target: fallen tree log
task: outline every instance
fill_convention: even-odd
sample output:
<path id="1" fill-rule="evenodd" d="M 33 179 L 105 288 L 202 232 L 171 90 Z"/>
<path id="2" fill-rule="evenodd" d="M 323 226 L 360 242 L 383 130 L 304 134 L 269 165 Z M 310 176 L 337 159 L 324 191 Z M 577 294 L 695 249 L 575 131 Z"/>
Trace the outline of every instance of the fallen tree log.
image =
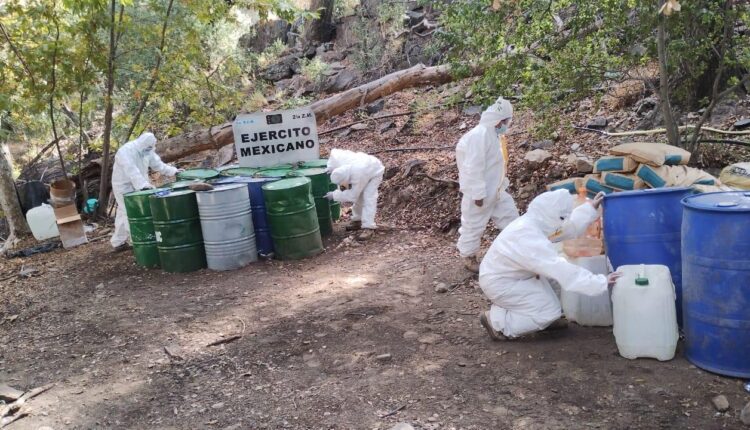
<path id="1" fill-rule="evenodd" d="M 430 85 L 440 85 L 450 82 L 454 79 L 449 66 L 445 65 L 429 67 L 420 64 L 410 68 L 389 74 L 379 79 L 313 103 L 310 107 L 316 116 L 316 123 L 322 124 L 331 118 L 363 105 L 408 88 Z M 180 135 L 161 141 L 157 144 L 157 151 L 165 162 L 171 162 L 192 154 L 207 150 L 217 150 L 224 146 L 233 144 L 234 140 L 231 121 L 218 126 Z"/>

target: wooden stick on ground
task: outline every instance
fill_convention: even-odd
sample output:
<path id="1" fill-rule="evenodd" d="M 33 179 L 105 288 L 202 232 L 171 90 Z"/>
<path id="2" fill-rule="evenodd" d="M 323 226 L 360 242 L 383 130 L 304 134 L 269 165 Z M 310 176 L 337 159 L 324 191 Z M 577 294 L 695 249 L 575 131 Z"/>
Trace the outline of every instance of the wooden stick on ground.
<path id="1" fill-rule="evenodd" d="M 374 117 L 373 117 L 351 122 L 328 130 L 322 131 L 318 133 L 319 136 L 332 133 L 352 126 L 353 125 L 369 121 L 377 121 L 377 120 L 408 115 L 415 113 L 414 111 L 407 111 Z"/>
<path id="2" fill-rule="evenodd" d="M 217 340 L 208 344 L 207 347 L 217 346 L 222 344 L 226 344 L 232 342 L 233 342 L 243 337 L 241 336 L 243 335 L 234 335 L 229 337 Z"/>
<path id="3" fill-rule="evenodd" d="M 24 408 L 26 401 L 31 399 L 51 389 L 56 384 L 50 384 L 33 389 L 23 394 L 20 398 L 13 402 L 0 408 L 0 429 L 21 418 L 29 414 L 29 408 Z M 6 417 L 11 414 L 15 415 L 11 417 Z"/>

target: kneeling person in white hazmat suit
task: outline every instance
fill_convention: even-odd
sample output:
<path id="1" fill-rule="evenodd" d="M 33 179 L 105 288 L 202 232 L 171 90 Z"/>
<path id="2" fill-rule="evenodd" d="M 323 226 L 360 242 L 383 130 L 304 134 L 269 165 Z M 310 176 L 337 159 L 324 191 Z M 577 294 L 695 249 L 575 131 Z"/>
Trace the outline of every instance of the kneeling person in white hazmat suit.
<path id="1" fill-rule="evenodd" d="M 114 233 L 110 241 L 116 251 L 127 249 L 130 231 L 124 203 L 124 194 L 138 190 L 155 188 L 149 181 L 148 170 L 150 168 L 164 175 L 172 176 L 181 170 L 162 162 L 160 158 L 155 152 L 156 138 L 152 133 L 146 132 L 136 139 L 120 147 L 115 156 L 112 178 L 112 188 L 117 204 Z"/>
<path id="2" fill-rule="evenodd" d="M 551 242 L 577 237 L 584 233 L 587 227 L 598 218 L 597 208 L 601 203 L 604 194 L 597 195 L 594 200 L 573 210 L 575 198 L 566 189 L 542 193 L 531 202 L 527 212 L 504 229 L 495 240 L 480 265 L 479 285 L 492 304 L 490 310 L 480 315 L 480 321 L 493 340 L 500 340 L 519 337 L 540 330 L 567 327 L 567 321 L 561 318 L 561 304 L 547 279 L 554 279 L 566 290 L 592 296 L 602 294 L 619 277 L 619 273 L 613 273 L 608 276 L 594 274 L 586 269 L 572 264 L 559 254 Z"/>
<path id="3" fill-rule="evenodd" d="M 479 263 L 476 256 L 480 248 L 481 238 L 491 218 L 498 228 L 502 229 L 519 216 L 514 200 L 506 191 L 508 181 L 505 175 L 504 157 L 498 137 L 505 133 L 512 119 L 513 109 L 511 103 L 501 97 L 482 114 L 478 125 L 461 137 L 456 148 L 456 160 L 458 169 L 460 190 L 463 195 L 461 203 L 461 224 L 457 247 L 467 269 L 478 273 Z"/>
<path id="4" fill-rule="evenodd" d="M 359 239 L 367 239 L 371 237 L 376 227 L 375 219 L 379 186 L 382 181 L 385 169 L 380 160 L 373 156 L 364 153 L 338 149 L 333 149 L 328 160 L 327 167 L 332 182 L 337 185 L 348 187 L 345 191 L 337 190 L 327 193 L 326 198 L 339 202 L 353 203 L 351 223 L 346 230 L 353 230 L 366 229 L 359 235 Z"/>

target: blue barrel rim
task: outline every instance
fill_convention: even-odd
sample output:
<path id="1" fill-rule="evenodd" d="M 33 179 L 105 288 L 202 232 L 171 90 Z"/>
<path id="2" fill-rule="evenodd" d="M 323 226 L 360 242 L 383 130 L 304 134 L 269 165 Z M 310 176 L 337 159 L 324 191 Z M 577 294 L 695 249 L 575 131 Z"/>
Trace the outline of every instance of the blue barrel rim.
<path id="1" fill-rule="evenodd" d="M 750 212 L 750 191 L 722 191 L 716 192 L 704 193 L 686 197 L 681 200 L 683 207 L 695 210 L 714 212 L 728 212 L 739 213 Z M 747 207 L 741 204 L 729 205 L 719 205 L 723 202 L 719 202 L 715 205 L 699 204 L 698 200 L 703 200 L 712 199 L 720 195 L 733 196 L 739 196 L 747 198 Z M 726 200 L 726 204 L 733 203 L 737 203 Z"/>
<path id="2" fill-rule="evenodd" d="M 694 190 L 690 187 L 662 187 L 660 188 L 656 188 L 622 191 L 613 193 L 605 194 L 604 200 L 616 198 L 639 197 L 647 195 L 655 195 L 673 193 L 684 193 Z"/>

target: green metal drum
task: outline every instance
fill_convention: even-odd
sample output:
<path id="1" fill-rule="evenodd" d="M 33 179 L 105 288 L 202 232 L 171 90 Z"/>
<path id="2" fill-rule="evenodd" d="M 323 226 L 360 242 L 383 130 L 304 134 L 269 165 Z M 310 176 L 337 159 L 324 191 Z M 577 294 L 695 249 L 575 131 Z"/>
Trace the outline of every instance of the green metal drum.
<path id="1" fill-rule="evenodd" d="M 296 167 L 296 165 L 290 164 L 280 164 L 278 165 L 270 166 L 258 168 L 259 171 L 272 170 L 290 170 Z"/>
<path id="2" fill-rule="evenodd" d="M 170 183 L 164 184 L 161 188 L 167 188 L 173 190 L 179 190 L 188 188 L 191 185 L 197 184 L 203 181 L 196 179 L 187 179 L 185 180 L 181 180 Z"/>
<path id="3" fill-rule="evenodd" d="M 333 230 L 332 220 L 330 206 L 330 202 L 324 197 L 329 191 L 330 180 L 325 168 L 301 168 L 290 173 L 290 175 L 308 177 L 311 181 L 311 189 L 315 204 L 321 235 L 326 236 L 332 234 Z"/>
<path id="4" fill-rule="evenodd" d="M 311 180 L 306 177 L 295 177 L 276 181 L 266 184 L 262 187 L 270 229 L 276 255 L 279 259 L 286 260 L 299 259 L 315 255 L 323 251 L 322 241 L 315 208 L 315 204 L 311 192 Z"/>
<path id="5" fill-rule="evenodd" d="M 207 180 L 215 178 L 219 176 L 219 171 L 214 169 L 205 169 L 198 168 L 194 169 L 188 169 L 181 172 L 176 175 L 176 180 L 189 180 L 194 179 L 203 180 Z"/>
<path id="6" fill-rule="evenodd" d="M 158 251 L 162 268 L 168 272 L 188 272 L 207 267 L 198 209 L 195 192 L 190 190 L 179 190 L 169 192 L 152 194 L 149 198 Z"/>
<path id="7" fill-rule="evenodd" d="M 163 191 L 163 189 L 150 189 L 148 190 L 136 191 L 124 195 L 124 204 L 127 215 L 130 228 L 130 234 L 136 263 L 140 266 L 150 268 L 159 267 L 160 261 L 152 218 L 149 197 L 156 192 Z"/>
<path id="8" fill-rule="evenodd" d="M 231 168 L 225 169 L 221 171 L 221 176 L 244 176 L 251 177 L 255 175 L 259 170 L 255 168 L 243 167 L 233 167 Z"/>
<path id="9" fill-rule="evenodd" d="M 288 176 L 292 169 L 285 169 L 281 168 L 279 169 L 272 169 L 262 170 L 258 171 L 255 175 L 256 177 L 271 178 L 284 178 Z"/>
<path id="10" fill-rule="evenodd" d="M 319 159 L 317 160 L 305 161 L 300 163 L 300 168 L 327 168 L 327 165 L 328 159 Z"/>
<path id="11" fill-rule="evenodd" d="M 340 219 L 341 213 L 341 206 L 340 202 L 330 201 L 330 208 L 332 221 L 336 222 Z M 334 191 L 338 189 L 337 185 L 333 183 L 329 183 L 329 191 Z"/>

